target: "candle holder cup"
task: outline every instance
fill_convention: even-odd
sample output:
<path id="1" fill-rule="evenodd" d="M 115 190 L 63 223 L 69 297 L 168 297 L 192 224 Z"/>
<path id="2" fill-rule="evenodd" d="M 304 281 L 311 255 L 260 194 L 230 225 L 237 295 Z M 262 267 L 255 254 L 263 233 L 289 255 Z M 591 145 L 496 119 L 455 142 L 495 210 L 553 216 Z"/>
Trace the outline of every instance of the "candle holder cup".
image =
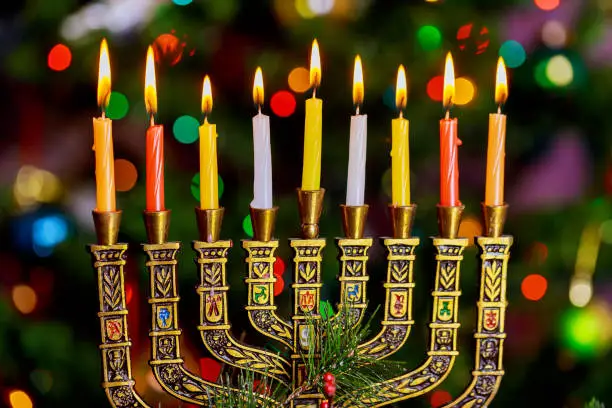
<path id="1" fill-rule="evenodd" d="M 220 362 L 243 369 L 254 371 L 273 380 L 288 384 L 299 395 L 291 401 L 291 408 L 317 408 L 325 397 L 319 388 L 304 389 L 307 373 L 303 355 L 319 358 L 322 345 L 312 339 L 321 319 L 322 252 L 326 245 L 326 238 L 320 238 L 318 225 L 323 206 L 324 190 L 304 191 L 297 189 L 302 236 L 288 240 L 293 252 L 293 306 L 290 320 L 278 315 L 274 292 L 274 263 L 279 241 L 273 238 L 276 209 L 251 209 L 254 239 L 241 241 L 246 253 L 248 295 L 244 308 L 254 329 L 288 350 L 288 358 L 233 338 L 228 313 L 227 261 L 232 241 L 219 239 L 224 209 L 195 209 L 200 239 L 193 242 L 198 273 L 197 293 L 200 299 L 200 321 L 198 326 L 204 347 Z M 365 406 L 380 407 L 420 396 L 439 387 L 448 376 L 458 355 L 460 268 L 468 239 L 457 237 L 463 206 L 447 207 L 438 206 L 439 235 L 432 238 L 436 253 L 436 262 L 428 348 L 423 362 L 405 374 L 369 385 L 362 393 L 334 401 L 335 407 Z M 178 315 L 177 254 L 181 247 L 180 242 L 167 242 L 171 211 L 144 213 L 147 241 L 143 246 L 149 278 L 149 300 L 152 316 L 149 334 L 151 345 L 151 368 L 163 391 L 183 402 L 208 407 L 217 395 L 245 395 L 229 385 L 205 380 L 185 367 L 181 351 L 181 328 Z M 487 407 L 495 396 L 504 373 L 502 362 L 506 305 L 507 267 L 512 237 L 502 235 L 508 206 L 483 206 L 486 236 L 476 238 L 481 251 L 480 288 L 474 337 L 476 351 L 472 379 L 462 394 L 444 407 Z M 121 212 L 93 212 L 99 244 L 90 246 L 98 287 L 103 379 L 102 385 L 112 407 L 149 407 L 134 388 L 124 280 L 127 244 L 117 243 Z M 417 205 L 389 207 L 393 236 L 381 240 L 387 252 L 386 272 L 384 278 L 385 299 L 380 331 L 359 346 L 357 352 L 378 359 L 387 358 L 399 350 L 407 340 L 413 325 L 412 302 L 415 283 L 413 270 L 419 239 L 411 235 Z M 363 318 L 368 305 L 367 288 L 370 277 L 366 266 L 374 239 L 364 236 L 369 206 L 341 206 L 344 236 L 336 239 L 339 255 L 340 308 L 349 311 L 331 318 L 334 324 L 357 325 Z M 264 394 L 257 394 L 257 404 L 272 406 L 279 403 Z"/>

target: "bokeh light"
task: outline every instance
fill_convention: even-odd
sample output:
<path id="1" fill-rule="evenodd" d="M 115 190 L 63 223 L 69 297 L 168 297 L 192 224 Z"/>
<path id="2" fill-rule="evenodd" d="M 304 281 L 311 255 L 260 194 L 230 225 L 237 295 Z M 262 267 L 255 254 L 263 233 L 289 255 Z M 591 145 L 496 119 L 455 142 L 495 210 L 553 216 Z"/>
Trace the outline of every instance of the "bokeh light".
<path id="1" fill-rule="evenodd" d="M 395 87 L 391 85 L 385 89 L 385 90 L 383 94 L 383 104 L 392 110 L 396 111 L 397 109 L 395 103 Z"/>
<path id="2" fill-rule="evenodd" d="M 12 408 L 33 408 L 33 403 L 31 399 L 28 394 L 23 391 L 19 390 L 14 390 L 9 393 L 9 402 Z"/>
<path id="3" fill-rule="evenodd" d="M 30 377 L 31 381 L 40 393 L 44 394 L 48 393 L 51 389 L 53 385 L 53 378 L 50 371 L 45 370 L 41 369 L 36 369 L 31 372 Z"/>
<path id="4" fill-rule="evenodd" d="M 155 57 L 157 64 L 165 62 L 171 66 L 176 65 L 182 58 L 184 49 L 186 44 L 181 42 L 174 34 L 169 33 L 165 33 L 158 36 L 153 43 L 155 53 Z"/>
<path id="5" fill-rule="evenodd" d="M 114 163 L 115 169 L 115 186 L 117 191 L 122 192 L 126 192 L 132 189 L 136 185 L 138 174 L 136 167 L 133 163 L 125 159 L 116 159 Z"/>
<path id="6" fill-rule="evenodd" d="M 295 9 L 299 15 L 303 18 L 308 19 L 315 17 L 315 14 L 311 9 L 308 3 L 308 0 L 295 0 Z M 289 0 L 283 0 L 286 1 L 291 1 Z"/>
<path id="7" fill-rule="evenodd" d="M 555 20 L 551 20 L 544 23 L 542 30 L 542 40 L 547 47 L 552 48 L 561 48 L 565 46 L 567 41 L 567 30 L 563 23 L 559 21 Z"/>
<path id="8" fill-rule="evenodd" d="M 297 93 L 301 93 L 305 92 L 310 88 L 309 71 L 304 67 L 295 67 L 290 73 L 288 77 L 288 84 L 291 90 Z"/>
<path id="9" fill-rule="evenodd" d="M 331 12 L 334 6 L 335 0 L 307 0 L 307 4 L 311 12 L 316 15 L 323 15 L 327 14 Z"/>
<path id="10" fill-rule="evenodd" d="M 199 202 L 200 200 L 200 173 L 198 172 L 192 177 L 191 184 L 191 192 L 193 197 Z M 224 192 L 224 182 L 220 175 L 218 175 L 218 198 L 221 198 Z"/>
<path id="11" fill-rule="evenodd" d="M 554 85 L 549 79 L 547 75 L 547 67 L 549 60 L 546 59 L 539 61 L 534 69 L 534 77 L 537 84 L 541 87 L 546 89 L 549 88 L 554 87 Z"/>
<path id="12" fill-rule="evenodd" d="M 452 401 L 452 396 L 448 391 L 444 390 L 435 390 L 435 391 L 431 393 L 430 399 L 430 403 L 432 407 L 433 408 L 437 408 L 442 406 L 446 404 L 451 401 Z"/>
<path id="13" fill-rule="evenodd" d="M 560 0 L 534 0 L 535 5 L 542 10 L 549 11 L 553 10 L 559 6 L 560 2 Z"/>
<path id="14" fill-rule="evenodd" d="M 481 26 L 480 29 L 474 29 L 474 23 L 469 23 L 462 26 L 458 29 L 456 37 L 458 41 L 458 46 L 461 51 L 466 51 L 473 52 L 477 55 L 484 53 L 490 44 L 489 29 L 485 26 Z"/>
<path id="15" fill-rule="evenodd" d="M 280 277 L 284 274 L 286 267 L 284 260 L 278 256 L 276 256 L 276 259 L 273 268 L 273 272 L 274 276 Z"/>
<path id="16" fill-rule="evenodd" d="M 499 56 L 503 57 L 505 63 L 507 67 L 512 68 L 516 68 L 520 66 L 525 62 L 526 58 L 526 54 L 525 50 L 522 45 L 518 41 L 510 40 L 503 43 L 500 47 L 499 52 Z"/>
<path id="17" fill-rule="evenodd" d="M 32 225 L 32 230 L 33 234 L 32 237 L 35 247 L 46 248 L 52 248 L 61 243 L 68 237 L 68 224 L 66 219 L 61 215 L 55 214 L 57 215 L 50 215 L 42 217 L 34 221 Z"/>
<path id="18" fill-rule="evenodd" d="M 35 291 L 29 286 L 24 284 L 13 286 L 12 295 L 12 299 L 16 309 L 23 314 L 28 314 L 34 311 L 36 307 L 37 301 L 37 295 Z"/>
<path id="19" fill-rule="evenodd" d="M 441 102 L 443 97 L 443 91 L 444 79 L 442 75 L 434 77 L 428 81 L 426 88 L 427 95 L 434 101 Z"/>
<path id="20" fill-rule="evenodd" d="M 440 48 L 442 41 L 442 35 L 440 31 L 437 27 L 430 25 L 424 25 L 418 29 L 417 34 L 417 39 L 420 45 L 425 51 L 429 51 L 434 50 Z"/>
<path id="21" fill-rule="evenodd" d="M 173 132 L 175 139 L 181 143 L 188 144 L 193 143 L 198 140 L 199 136 L 199 128 L 200 124 L 198 120 L 194 117 L 189 115 L 183 115 L 176 119 L 173 125 Z"/>
<path id="22" fill-rule="evenodd" d="M 21 206 L 29 206 L 38 202 L 52 202 L 56 200 L 60 197 L 62 188 L 58 177 L 51 173 L 45 170 L 39 169 L 33 166 L 25 165 L 18 170 L 13 190 L 16 202 Z"/>
<path id="23" fill-rule="evenodd" d="M 455 102 L 456 105 L 463 105 L 467 104 L 473 100 L 476 94 L 476 88 L 474 83 L 470 79 L 463 77 L 461 77 L 456 79 L 455 85 L 456 89 Z"/>
<path id="24" fill-rule="evenodd" d="M 458 235 L 461 237 L 468 238 L 470 247 L 474 245 L 475 237 L 482 235 L 483 229 L 482 225 L 479 218 L 469 215 L 464 217 L 463 218 L 459 228 Z"/>
<path id="25" fill-rule="evenodd" d="M 529 249 L 527 254 L 528 260 L 532 265 L 541 265 L 545 262 L 548 257 L 549 252 L 547 245 L 541 242 L 534 242 Z"/>
<path id="26" fill-rule="evenodd" d="M 602 242 L 606 243 L 607 244 L 612 244 L 612 219 L 610 219 L 603 222 L 600 227 L 600 235 Z"/>
<path id="27" fill-rule="evenodd" d="M 209 357 L 205 357 L 199 359 L 200 367 L 200 374 L 203 379 L 207 381 L 213 382 L 217 382 L 220 374 L 223 367 L 221 363 L 214 359 Z"/>
<path id="28" fill-rule="evenodd" d="M 296 101 L 294 95 L 287 91 L 277 91 L 272 97 L 270 101 L 270 105 L 272 110 L 277 116 L 282 117 L 287 117 L 293 114 L 295 110 L 296 106 Z"/>
<path id="29" fill-rule="evenodd" d="M 62 44 L 57 44 L 49 51 L 47 60 L 48 66 L 51 70 L 58 71 L 62 71 L 68 68 L 71 64 L 72 56 L 70 49 L 66 45 Z"/>
<path id="30" fill-rule="evenodd" d="M 112 91 L 110 97 L 108 105 L 106 109 L 106 113 L 109 118 L 114 120 L 118 120 L 124 118 L 127 114 L 129 110 L 129 102 L 126 96 L 120 92 Z"/>
<path id="31" fill-rule="evenodd" d="M 125 284 L 125 294 L 126 304 L 129 305 L 133 297 L 134 292 L 134 288 L 132 283 L 128 282 L 126 283 Z"/>
<path id="32" fill-rule="evenodd" d="M 604 303 L 597 302 L 586 308 L 570 308 L 561 316 L 561 338 L 564 346 L 574 353 L 576 357 L 585 359 L 597 357 L 605 353 L 609 348 L 612 337 L 612 314 L 608 306 Z"/>
<path id="33" fill-rule="evenodd" d="M 521 284 L 521 291 L 524 297 L 529 300 L 536 301 L 540 300 L 545 294 L 547 290 L 547 281 L 545 277 L 539 274 L 531 274 L 524 278 Z"/>
<path id="34" fill-rule="evenodd" d="M 173 1 L 176 5 L 183 6 L 190 4 L 194 0 L 173 0 Z"/>
<path id="35" fill-rule="evenodd" d="M 392 196 L 392 170 L 393 169 L 389 168 L 383 173 L 383 175 L 381 179 L 381 184 L 382 190 L 390 199 Z"/>
<path id="36" fill-rule="evenodd" d="M 571 63 L 567 57 L 563 55 L 556 55 L 550 59 L 546 65 L 546 76 L 550 82 L 554 85 L 561 87 L 567 86 L 572 82 L 574 75 L 573 68 Z"/>
<path id="37" fill-rule="evenodd" d="M 244 231 L 249 238 L 252 238 L 254 234 L 253 232 L 253 228 L 251 219 L 250 215 L 248 215 L 243 219 L 242 226 Z"/>
<path id="38" fill-rule="evenodd" d="M 283 292 L 285 285 L 285 284 L 284 280 L 282 276 L 275 276 L 276 279 L 273 285 L 273 290 L 274 296 L 278 296 Z"/>
<path id="39" fill-rule="evenodd" d="M 593 293 L 593 289 L 592 280 L 588 278 L 574 277 L 571 281 L 570 285 L 569 294 L 569 299 L 571 304 L 575 306 L 580 308 L 584 307 L 590 303 Z"/>

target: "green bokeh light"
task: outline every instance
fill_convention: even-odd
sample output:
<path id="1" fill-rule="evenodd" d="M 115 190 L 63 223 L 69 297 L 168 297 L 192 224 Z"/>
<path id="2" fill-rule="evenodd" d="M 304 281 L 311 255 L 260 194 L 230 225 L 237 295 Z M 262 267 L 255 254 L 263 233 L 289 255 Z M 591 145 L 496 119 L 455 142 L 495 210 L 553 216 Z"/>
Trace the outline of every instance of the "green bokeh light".
<path id="1" fill-rule="evenodd" d="M 545 88 L 551 88 L 555 86 L 551 83 L 546 74 L 546 69 L 548 62 L 548 58 L 539 62 L 536 66 L 534 70 L 534 76 L 536 81 L 540 87 Z"/>
<path id="2" fill-rule="evenodd" d="M 173 125 L 173 132 L 174 136 L 180 143 L 189 144 L 194 142 L 198 140 L 199 136 L 199 127 L 200 125 L 197 119 L 192 116 L 188 115 L 183 115 L 176 119 Z"/>
<path id="3" fill-rule="evenodd" d="M 592 358 L 598 355 L 605 347 L 605 342 L 600 330 L 602 322 L 595 310 L 590 308 L 571 308 L 562 316 L 561 327 L 563 344 L 579 357 L 584 358 Z"/>
<path id="4" fill-rule="evenodd" d="M 510 68 L 515 68 L 521 66 L 525 62 L 526 58 L 526 53 L 522 45 L 518 41 L 510 40 L 503 43 L 500 47 L 499 52 L 499 56 L 503 57 L 506 65 Z"/>
<path id="5" fill-rule="evenodd" d="M 183 6 L 190 4 L 194 0 L 173 0 L 173 1 L 176 5 Z"/>
<path id="6" fill-rule="evenodd" d="M 254 234 L 253 232 L 253 228 L 250 215 L 247 215 L 244 219 L 242 225 L 243 229 L 247 235 L 248 237 L 252 238 Z"/>
<path id="7" fill-rule="evenodd" d="M 192 177 L 191 184 L 191 192 L 193 197 L 199 202 L 200 198 L 200 173 L 198 172 Z M 222 178 L 218 175 L 218 196 L 219 200 L 222 196 L 224 191 L 224 183 Z"/>
<path id="8" fill-rule="evenodd" d="M 429 25 L 426 25 L 419 28 L 417 32 L 417 37 L 418 41 L 421 46 L 425 51 L 429 51 L 437 49 L 441 46 L 442 41 L 442 37 L 441 33 L 437 27 Z"/>
<path id="9" fill-rule="evenodd" d="M 127 114 L 129 109 L 129 103 L 127 97 L 123 94 L 116 91 L 112 91 L 110 96 L 109 103 L 106 110 L 106 114 L 110 119 L 117 120 L 124 118 Z"/>

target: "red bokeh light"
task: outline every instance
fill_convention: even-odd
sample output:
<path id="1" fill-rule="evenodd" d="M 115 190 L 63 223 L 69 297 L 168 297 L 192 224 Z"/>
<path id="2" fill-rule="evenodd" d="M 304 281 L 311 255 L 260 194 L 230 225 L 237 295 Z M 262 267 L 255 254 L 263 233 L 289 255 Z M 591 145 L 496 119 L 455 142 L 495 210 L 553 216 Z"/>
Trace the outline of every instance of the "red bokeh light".
<path id="1" fill-rule="evenodd" d="M 130 283 L 126 283 L 125 286 L 126 301 L 126 305 L 129 305 L 133 297 L 133 285 Z"/>
<path id="2" fill-rule="evenodd" d="M 284 279 L 280 276 L 276 276 L 276 281 L 274 284 L 274 296 L 279 296 L 282 292 L 284 290 L 285 282 L 284 284 Z"/>
<path id="3" fill-rule="evenodd" d="M 296 104 L 295 98 L 291 92 L 285 91 L 277 91 L 272 97 L 270 101 L 270 105 L 273 112 L 278 116 L 283 117 L 287 117 L 293 114 L 295 110 Z"/>
<path id="4" fill-rule="evenodd" d="M 156 62 L 160 64 L 163 60 L 172 66 L 175 65 L 182 59 L 184 49 L 186 44 L 180 42 L 178 38 L 172 34 L 166 33 L 158 36 L 155 40 L 153 44 L 155 51 Z"/>
<path id="5" fill-rule="evenodd" d="M 474 30 L 474 23 L 469 23 L 462 26 L 458 29 L 456 37 L 458 41 L 458 46 L 461 51 L 465 51 L 467 49 L 474 52 L 476 55 L 484 53 L 487 49 L 490 43 L 489 32 L 488 28 L 485 26 L 481 26 L 479 30 Z"/>
<path id="6" fill-rule="evenodd" d="M 282 277 L 286 267 L 285 263 L 281 257 L 277 256 L 276 255 L 276 260 L 274 264 L 273 271 L 274 276 L 278 277 Z"/>
<path id="7" fill-rule="evenodd" d="M 431 395 L 430 399 L 430 403 L 433 408 L 437 408 L 451 401 L 452 401 L 452 397 L 450 393 L 448 391 L 442 390 L 435 390 Z"/>
<path id="8" fill-rule="evenodd" d="M 553 10 L 559 6 L 560 2 L 560 0 L 534 0 L 535 5 L 539 8 L 546 11 L 550 11 Z"/>
<path id="9" fill-rule="evenodd" d="M 443 97 L 443 93 L 444 79 L 442 75 L 432 78 L 427 84 L 427 93 L 430 98 L 435 101 L 441 102 Z"/>
<path id="10" fill-rule="evenodd" d="M 532 274 L 525 277 L 522 282 L 521 286 L 521 290 L 524 297 L 529 300 L 536 301 L 540 300 L 545 294 L 547 289 L 547 282 L 546 278 L 541 275 L 537 274 Z"/>
<path id="11" fill-rule="evenodd" d="M 55 71 L 62 71 L 66 69 L 70 66 L 72 58 L 71 51 L 66 45 L 62 44 L 56 44 L 50 51 L 48 55 L 48 64 L 49 68 Z"/>
<path id="12" fill-rule="evenodd" d="M 207 357 L 203 358 L 200 358 L 199 362 L 200 362 L 200 371 L 201 376 L 204 380 L 212 382 L 216 382 L 220 374 L 222 369 L 222 365 L 214 359 Z"/>

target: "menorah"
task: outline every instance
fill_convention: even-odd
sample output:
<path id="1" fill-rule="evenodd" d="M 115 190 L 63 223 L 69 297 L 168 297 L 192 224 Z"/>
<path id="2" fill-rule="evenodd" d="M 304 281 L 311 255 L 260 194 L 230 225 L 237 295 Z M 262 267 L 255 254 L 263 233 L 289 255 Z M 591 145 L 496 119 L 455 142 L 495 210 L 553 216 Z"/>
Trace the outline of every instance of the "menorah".
<path id="1" fill-rule="evenodd" d="M 288 240 L 293 250 L 293 312 L 290 321 L 278 315 L 273 291 L 275 254 L 280 242 L 273 237 L 277 209 L 250 209 L 254 235 L 253 240 L 242 240 L 246 252 L 248 297 L 244 308 L 251 324 L 257 331 L 289 348 L 290 358 L 242 342 L 232 334 L 228 313 L 227 256 L 233 241 L 219 239 L 224 208 L 209 210 L 195 208 L 200 239 L 193 242 L 199 274 L 200 322 L 198 327 L 204 346 L 220 362 L 251 371 L 290 385 L 294 391 L 304 383 L 306 374 L 304 353 L 317 357 L 321 346 L 311 335 L 320 321 L 321 262 L 326 240 L 319 237 L 318 226 L 325 190 L 304 191 L 297 189 L 302 237 Z M 463 206 L 438 206 L 439 236 L 432 238 L 436 253 L 436 270 L 432 294 L 433 308 L 429 331 L 429 344 L 424 362 L 409 372 L 371 385 L 369 392 L 354 396 L 354 401 L 339 401 L 334 406 L 347 407 L 357 404 L 378 407 L 420 396 L 439 387 L 450 373 L 459 352 L 457 342 L 459 326 L 460 266 L 469 239 L 457 237 Z M 209 407 L 214 395 L 242 391 L 229 385 L 211 382 L 186 369 L 181 352 L 181 330 L 178 317 L 177 256 L 180 242 L 167 242 L 170 211 L 144 212 L 148 242 L 142 246 L 147 258 L 146 267 L 150 275 L 149 300 L 152 316 L 150 333 L 151 351 L 150 365 L 157 380 L 164 391 L 181 401 Z M 472 380 L 463 393 L 445 407 L 486 407 L 494 399 L 504 373 L 503 364 L 504 327 L 506 306 L 507 266 L 512 237 L 502 235 L 508 206 L 482 206 L 485 235 L 476 239 L 481 252 L 480 288 L 476 328 L 473 336 L 476 349 Z M 150 407 L 136 392 L 132 374 L 124 279 L 127 244 L 117 243 L 121 212 L 94 212 L 93 216 L 99 244 L 90 246 L 98 281 L 103 386 L 112 407 Z M 385 299 L 380 331 L 355 351 L 378 359 L 385 359 L 399 350 L 406 341 L 413 325 L 412 302 L 414 286 L 413 266 L 419 239 L 410 235 L 417 206 L 389 207 L 393 236 L 381 240 L 387 251 L 387 271 L 384 283 Z M 363 236 L 369 206 L 346 206 L 341 207 L 344 237 L 335 240 L 339 249 L 340 306 L 348 311 L 344 324 L 359 324 L 367 308 L 368 254 L 374 239 Z M 296 408 L 318 408 L 324 397 L 320 389 L 307 389 L 290 402 Z M 260 403 L 274 403 L 266 394 L 257 394 Z"/>

